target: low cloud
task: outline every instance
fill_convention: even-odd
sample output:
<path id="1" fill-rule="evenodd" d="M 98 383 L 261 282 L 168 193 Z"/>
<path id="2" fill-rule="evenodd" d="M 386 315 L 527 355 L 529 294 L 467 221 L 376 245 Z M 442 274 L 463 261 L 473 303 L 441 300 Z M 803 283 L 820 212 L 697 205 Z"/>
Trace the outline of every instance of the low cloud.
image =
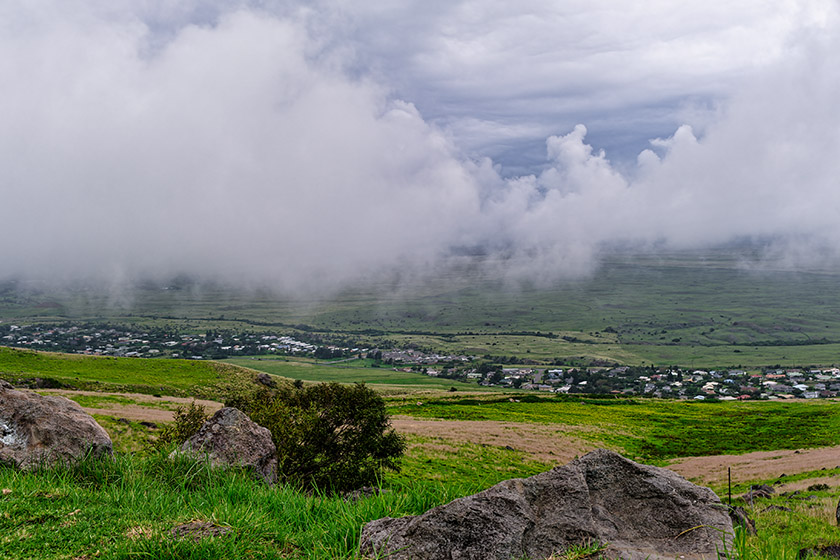
<path id="1" fill-rule="evenodd" d="M 787 53 L 753 73 L 699 128 L 679 126 L 670 137 L 653 139 L 634 164 L 611 162 L 609 155 L 588 142 L 585 122 L 549 137 L 545 143 L 546 161 L 531 173 L 512 177 L 488 157 L 477 157 L 441 119 L 426 119 L 411 101 L 374 71 L 361 72 L 359 54 L 325 39 L 323 15 L 289 8 L 281 14 L 246 7 L 229 13 L 209 9 L 196 24 L 196 9 L 171 10 L 165 24 L 124 8 L 45 12 L 35 7 L 6 10 L 0 42 L 0 140 L 0 221 L 7 240 L 0 249 L 0 277 L 31 277 L 57 280 L 167 278 L 178 274 L 289 291 L 333 289 L 400 271 L 421 276 L 464 251 L 482 253 L 506 277 L 548 283 L 593 272 L 604 249 L 618 246 L 695 248 L 747 238 L 770 240 L 774 255 L 836 255 L 840 237 L 834 225 L 840 214 L 840 117 L 835 108 L 840 88 L 840 72 L 832 62 L 838 49 L 837 12 L 827 12 L 817 32 L 797 39 Z"/>

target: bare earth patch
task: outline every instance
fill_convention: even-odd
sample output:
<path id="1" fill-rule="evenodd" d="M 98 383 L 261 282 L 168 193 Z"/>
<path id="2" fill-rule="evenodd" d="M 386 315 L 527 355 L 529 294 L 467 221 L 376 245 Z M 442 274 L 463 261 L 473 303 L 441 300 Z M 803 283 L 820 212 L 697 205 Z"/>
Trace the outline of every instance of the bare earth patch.
<path id="1" fill-rule="evenodd" d="M 830 477 L 825 477 L 804 479 L 781 484 L 777 488 L 777 492 L 782 492 L 807 491 L 810 486 L 818 484 L 824 484 L 830 487 L 836 487 L 840 486 L 840 476 L 832 476 Z M 836 501 L 832 500 L 833 505 L 836 507 Z M 834 514 L 834 508 L 830 513 Z"/>
<path id="2" fill-rule="evenodd" d="M 783 474 L 791 475 L 803 472 L 834 468 L 840 466 L 840 446 L 834 447 L 799 450 L 785 450 L 754 452 L 741 455 L 727 455 L 683 458 L 672 461 L 667 467 L 693 481 L 707 485 L 722 486 L 727 480 L 727 469 L 731 467 L 733 483 L 775 478 Z"/>
<path id="3" fill-rule="evenodd" d="M 564 464 L 590 451 L 603 446 L 591 441 L 587 441 L 574 434 L 589 431 L 585 428 L 561 425 L 545 425 L 492 421 L 463 421 L 420 419 L 402 416 L 394 416 L 391 423 L 398 432 L 428 437 L 435 437 L 454 442 L 465 442 L 511 448 L 529 454 L 536 460 L 548 463 Z"/>
<path id="4" fill-rule="evenodd" d="M 184 405 L 193 402 L 204 407 L 209 414 L 213 414 L 224 405 L 214 401 L 198 399 L 166 396 L 167 397 L 156 397 L 151 395 L 132 393 L 113 393 L 59 389 L 39 389 L 39 393 L 49 393 L 67 396 L 76 395 L 105 396 L 116 396 L 129 398 L 135 402 L 161 406 L 159 407 L 134 404 L 102 403 L 102 407 L 82 407 L 89 414 L 97 414 L 125 418 L 136 421 L 169 422 L 174 420 L 173 404 L 178 405 Z"/>
<path id="5" fill-rule="evenodd" d="M 570 426 L 512 423 L 493 421 L 452 421 L 421 419 L 400 416 L 392 418 L 392 425 L 401 433 L 440 438 L 454 443 L 466 442 L 504 447 L 508 446 L 531 455 L 534 459 L 548 463 L 563 464 L 600 446 L 596 443 L 578 436 L 587 429 Z M 747 482 L 774 478 L 784 474 L 791 475 L 824 468 L 831 469 L 840 466 L 840 446 L 827 448 L 799 450 L 781 450 L 749 453 L 741 455 L 726 455 L 682 458 L 674 460 L 666 467 L 699 484 L 719 487 L 725 485 L 727 478 L 727 469 L 731 466 L 733 483 Z"/>

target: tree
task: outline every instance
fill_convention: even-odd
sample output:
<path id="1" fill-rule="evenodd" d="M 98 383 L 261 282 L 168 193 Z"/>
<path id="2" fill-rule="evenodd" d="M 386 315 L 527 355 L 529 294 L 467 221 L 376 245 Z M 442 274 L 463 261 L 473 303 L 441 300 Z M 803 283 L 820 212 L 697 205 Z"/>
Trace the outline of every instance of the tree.
<path id="1" fill-rule="evenodd" d="M 362 384 L 348 386 L 330 383 L 303 387 L 285 386 L 277 391 L 263 390 L 244 401 L 238 400 L 229 404 L 243 410 L 257 423 L 269 429 L 278 451 L 278 476 L 287 483 L 334 492 L 346 491 L 375 484 L 384 469 L 398 470 L 398 461 L 405 449 L 405 440 L 390 427 L 390 419 L 383 400 L 376 392 Z"/>

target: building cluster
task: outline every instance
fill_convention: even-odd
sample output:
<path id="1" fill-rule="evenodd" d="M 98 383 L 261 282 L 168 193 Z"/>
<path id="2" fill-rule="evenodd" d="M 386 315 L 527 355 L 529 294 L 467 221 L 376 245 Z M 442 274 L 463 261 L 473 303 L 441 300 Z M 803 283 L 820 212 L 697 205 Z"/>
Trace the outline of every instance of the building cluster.
<path id="1" fill-rule="evenodd" d="M 432 353 L 428 354 L 414 349 L 398 349 L 392 350 L 382 351 L 381 359 L 390 364 L 407 364 L 430 365 L 457 362 L 466 363 L 471 361 L 475 358 L 463 355 L 448 355 Z M 440 372 L 437 370 L 428 370 L 427 373 L 433 375 Z"/>
<path id="2" fill-rule="evenodd" d="M 176 331 L 164 329 L 143 330 L 109 326 L 87 325 L 50 326 L 40 325 L 21 326 L 12 324 L 0 325 L 0 345 L 91 355 L 100 355 L 122 357 L 163 357 L 201 359 L 219 359 L 227 357 L 276 353 L 297 354 L 308 354 L 314 352 L 319 346 L 287 336 L 267 333 L 209 332 L 201 334 L 182 334 Z"/>
<path id="3" fill-rule="evenodd" d="M 353 357 L 367 357 L 403 370 L 490 386 L 543 392 L 630 395 L 685 399 L 747 400 L 752 399 L 831 398 L 840 395 L 840 368 L 769 368 L 752 371 L 737 369 L 716 370 L 627 366 L 603 367 L 506 367 L 470 356 L 426 353 L 413 349 L 369 349 L 326 344 L 317 340 L 304 341 L 284 334 L 259 332 L 208 331 L 204 333 L 181 333 L 176 330 L 163 328 L 142 329 L 104 325 L 18 325 L 0 322 L 0 345 L 73 353 L 125 357 L 160 357 L 206 359 L 277 354 L 303 355 L 326 359 L 349 359 Z"/>
<path id="4" fill-rule="evenodd" d="M 758 371 L 732 370 L 711 370 L 620 366 L 610 368 L 600 367 L 563 369 L 507 368 L 486 373 L 475 371 L 467 372 L 466 377 L 488 386 L 492 385 L 555 393 L 583 393 L 645 395 L 654 397 L 703 400 L 709 399 L 724 400 L 778 399 L 806 398 L 811 399 L 836 397 L 840 392 L 840 368 L 827 368 L 789 369 L 769 368 Z"/>

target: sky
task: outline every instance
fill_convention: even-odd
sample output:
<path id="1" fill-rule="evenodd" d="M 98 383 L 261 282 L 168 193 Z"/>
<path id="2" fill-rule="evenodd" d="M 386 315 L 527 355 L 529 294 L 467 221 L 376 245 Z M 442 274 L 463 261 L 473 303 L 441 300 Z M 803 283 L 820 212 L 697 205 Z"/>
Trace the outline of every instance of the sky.
<path id="1" fill-rule="evenodd" d="M 506 277 L 547 283 L 596 273 L 604 252 L 622 246 L 642 250 L 706 248 L 743 240 L 760 240 L 775 259 L 792 267 L 840 261 L 840 66 L 840 2 L 833 0 L 536 1 L 467 0 L 381 1 L 10 0 L 0 4 L 0 250 L 0 277 L 121 282 L 181 274 L 290 291 L 328 291 L 399 270 L 429 275 L 457 255 L 481 253 Z"/>

